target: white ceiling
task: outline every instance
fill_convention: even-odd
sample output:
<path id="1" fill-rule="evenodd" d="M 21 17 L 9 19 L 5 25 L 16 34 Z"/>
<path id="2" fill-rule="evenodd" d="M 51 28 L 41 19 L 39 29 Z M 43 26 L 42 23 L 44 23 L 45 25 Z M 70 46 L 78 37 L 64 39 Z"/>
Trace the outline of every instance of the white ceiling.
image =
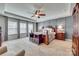
<path id="1" fill-rule="evenodd" d="M 4 8 L 4 12 L 7 12 L 15 14 L 23 17 L 32 19 L 37 21 L 38 22 L 49 20 L 58 18 L 63 17 L 71 16 L 72 11 L 74 4 L 66 3 L 8 3 L 10 4 L 6 3 Z M 45 14 L 46 12 L 46 16 L 43 16 L 40 18 L 39 19 L 35 17 L 35 18 L 30 17 L 32 16 L 34 11 L 39 8 L 42 8 L 44 12 Z"/>

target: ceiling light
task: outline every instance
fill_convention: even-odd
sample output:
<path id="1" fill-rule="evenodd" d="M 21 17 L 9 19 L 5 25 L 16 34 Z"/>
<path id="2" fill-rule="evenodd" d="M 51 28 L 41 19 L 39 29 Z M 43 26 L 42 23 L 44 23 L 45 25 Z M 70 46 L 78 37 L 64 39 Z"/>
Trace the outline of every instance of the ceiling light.
<path id="1" fill-rule="evenodd" d="M 38 17 L 38 15 L 34 15 L 37 17 Z"/>

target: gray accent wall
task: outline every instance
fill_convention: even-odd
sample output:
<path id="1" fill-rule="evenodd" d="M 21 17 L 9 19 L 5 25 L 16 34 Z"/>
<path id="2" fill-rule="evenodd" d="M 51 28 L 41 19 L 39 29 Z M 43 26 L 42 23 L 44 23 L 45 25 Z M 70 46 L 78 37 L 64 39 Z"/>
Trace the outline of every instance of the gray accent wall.
<path id="1" fill-rule="evenodd" d="M 73 21 L 72 16 L 68 16 L 70 17 L 66 17 L 57 19 L 55 19 L 43 22 L 38 23 L 38 31 L 41 27 L 51 25 L 54 27 L 57 25 L 58 25 L 64 22 L 65 24 L 65 34 L 66 32 L 65 38 L 67 39 L 71 39 L 72 38 L 73 28 Z"/>
<path id="2" fill-rule="evenodd" d="M 2 29 L 1 28 L 2 34 L 1 38 L 2 36 L 2 41 L 6 40 L 5 39 L 5 30 L 6 32 L 5 27 L 5 22 L 6 18 L 4 16 L 0 16 L 0 26 Z"/>
<path id="3" fill-rule="evenodd" d="M 56 21 L 57 22 L 56 20 L 51 20 L 47 21 L 38 23 L 38 30 L 42 27 L 44 26 L 45 27 L 49 25 L 51 25 L 55 27 L 57 25 Z"/>
<path id="4" fill-rule="evenodd" d="M 18 35 L 16 34 L 12 34 L 14 35 L 8 35 L 8 40 L 11 40 L 18 39 Z"/>
<path id="5" fill-rule="evenodd" d="M 66 17 L 65 18 L 53 19 L 53 20 L 45 21 L 46 22 L 34 23 L 34 31 L 37 31 L 37 29 L 39 30 L 40 27 L 42 27 L 42 26 L 48 26 L 49 25 L 55 26 L 58 25 L 65 21 L 65 32 L 66 32 L 66 35 L 65 36 L 67 39 L 71 39 L 72 38 L 72 33 L 73 33 L 73 19 L 72 19 L 72 16 Z M 6 20 L 8 20 L 8 17 L 0 16 L 0 25 L 2 27 L 2 40 L 4 41 L 4 40 L 7 40 L 6 36 L 7 37 L 6 31 L 7 32 L 7 29 L 4 28 L 6 27 Z M 9 39 L 8 40 L 10 39 L 14 39 L 17 38 L 17 35 L 9 36 Z M 25 36 L 25 34 L 23 34 L 21 36 L 24 37 Z M 27 26 L 28 26 L 28 22 L 27 22 Z M 39 27 L 37 28 L 37 27 Z M 28 32 L 28 30 L 27 31 Z M 38 25 L 38 26 L 37 26 Z M 28 29 L 28 28 L 27 28 Z M 22 36 L 23 35 L 23 36 Z"/>
<path id="6" fill-rule="evenodd" d="M 73 30 L 73 18 L 71 17 L 66 17 L 66 38 L 72 38 Z"/>

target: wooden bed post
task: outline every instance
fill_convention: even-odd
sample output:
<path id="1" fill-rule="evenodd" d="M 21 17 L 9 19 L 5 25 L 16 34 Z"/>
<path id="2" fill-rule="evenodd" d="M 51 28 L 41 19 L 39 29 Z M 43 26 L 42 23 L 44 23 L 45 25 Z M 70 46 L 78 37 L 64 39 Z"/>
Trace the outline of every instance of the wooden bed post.
<path id="1" fill-rule="evenodd" d="M 0 48 L 2 43 L 1 32 L 1 26 L 0 28 Z"/>
<path id="2" fill-rule="evenodd" d="M 73 29 L 72 42 L 72 51 L 75 56 L 79 56 L 79 3 L 76 3 L 75 7 L 73 9 L 73 14 L 72 12 L 73 18 Z"/>

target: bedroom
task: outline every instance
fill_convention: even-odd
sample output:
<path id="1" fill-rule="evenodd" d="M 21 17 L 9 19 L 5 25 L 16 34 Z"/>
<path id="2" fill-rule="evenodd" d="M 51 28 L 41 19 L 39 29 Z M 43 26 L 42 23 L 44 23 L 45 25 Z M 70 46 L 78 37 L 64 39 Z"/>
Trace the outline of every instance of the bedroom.
<path id="1" fill-rule="evenodd" d="M 21 49 L 23 53 L 25 49 L 25 55 L 34 56 L 39 55 L 37 56 L 41 55 L 39 56 L 47 55 L 55 56 L 53 55 L 61 56 L 66 56 L 71 55 L 69 56 L 75 55 L 72 52 L 72 42 L 73 26 L 73 17 L 72 15 L 73 9 L 75 5 L 75 3 L 18 3 L 20 4 L 16 3 L 12 4 L 13 3 L 8 4 L 10 3 L 0 3 L 0 22 L 1 32 L 0 30 L 1 34 L 1 40 L 0 38 L 1 46 L 3 47 L 0 47 L 1 48 L 6 48 L 2 46 L 7 46 L 9 52 L 7 53 L 2 54 L 5 56 L 6 55 L 16 55 L 20 50 Z M 53 7 L 50 7 L 51 6 Z M 51 51 L 53 52 L 50 52 Z M 65 51 L 67 52 L 64 52 Z"/>

